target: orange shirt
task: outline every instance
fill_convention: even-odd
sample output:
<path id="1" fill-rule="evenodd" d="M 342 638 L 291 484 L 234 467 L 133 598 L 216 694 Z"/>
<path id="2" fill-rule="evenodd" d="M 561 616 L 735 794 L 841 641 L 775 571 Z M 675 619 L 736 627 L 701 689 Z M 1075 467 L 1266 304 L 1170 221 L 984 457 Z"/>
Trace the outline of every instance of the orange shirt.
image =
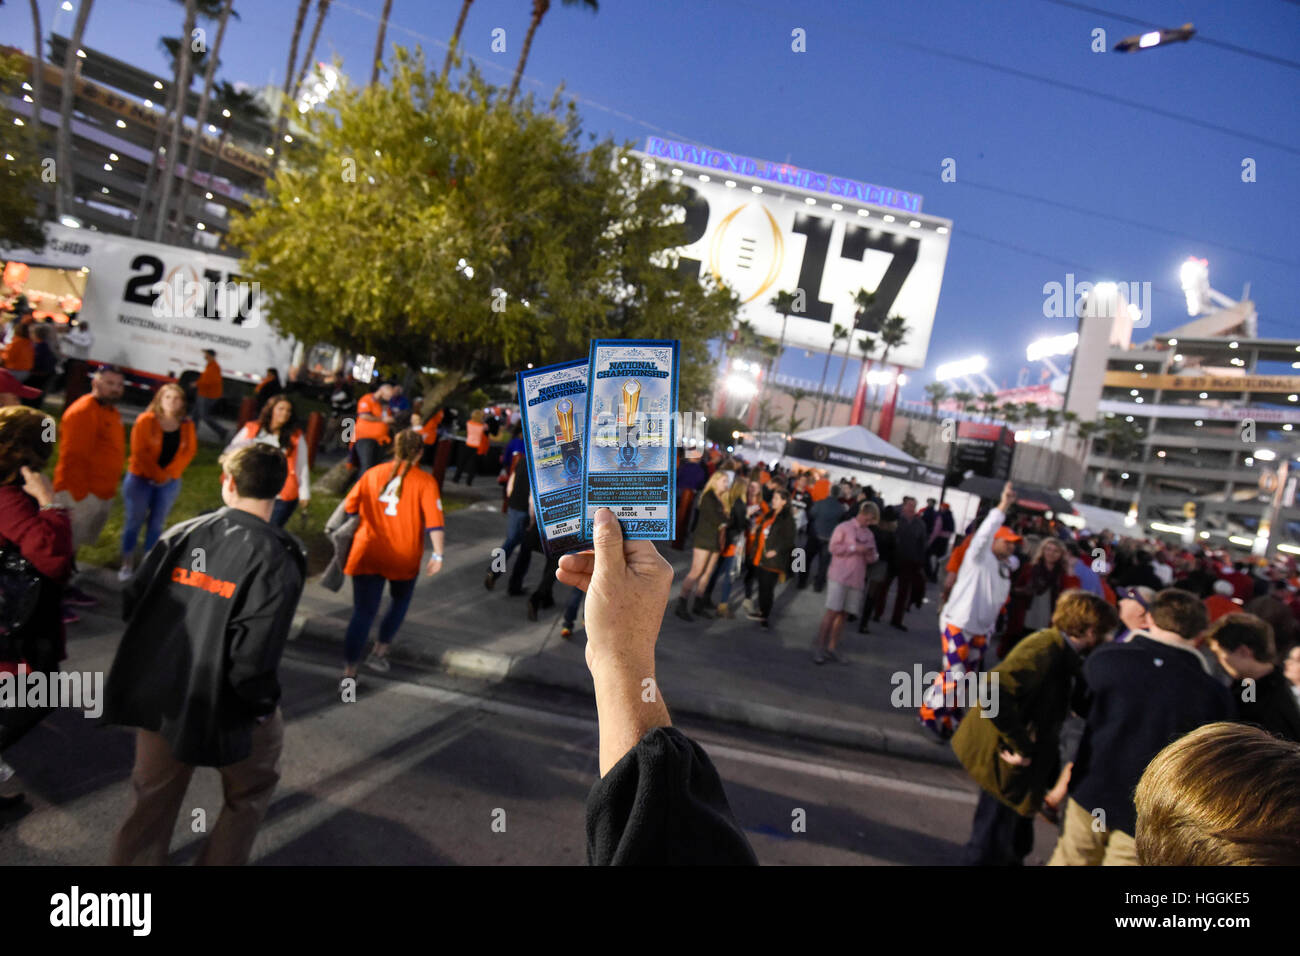
<path id="1" fill-rule="evenodd" d="M 175 455 L 165 468 L 159 467 L 158 460 L 162 447 L 164 433 L 159 419 L 151 411 L 145 411 L 136 420 L 131 430 L 128 472 L 157 483 L 179 478 L 193 458 L 197 449 L 195 426 L 191 420 L 185 419 L 179 424 L 180 438 Z"/>
<path id="2" fill-rule="evenodd" d="M 56 466 L 53 486 L 55 491 L 66 490 L 79 502 L 89 493 L 101 499 L 110 499 L 115 496 L 126 455 L 126 435 L 118 409 L 111 405 L 101 405 L 90 393 L 73 402 L 62 415 L 59 442 L 59 459 Z"/>
<path id="3" fill-rule="evenodd" d="M 814 502 L 820 501 L 830 496 L 831 487 L 829 479 L 825 478 L 821 478 L 815 482 L 811 490 L 811 497 Z"/>
<path id="4" fill-rule="evenodd" d="M 16 337 L 3 349 L 3 366 L 10 371 L 30 371 L 34 366 L 34 345 L 31 339 Z"/>
<path id="5" fill-rule="evenodd" d="M 485 455 L 488 449 L 489 440 L 486 424 L 471 421 L 466 424 L 467 436 L 466 443 L 468 447 L 476 448 L 479 455 Z"/>
<path id="6" fill-rule="evenodd" d="M 432 445 L 436 443 L 437 439 L 437 432 L 445 413 L 440 409 L 426 422 L 420 427 L 419 431 L 425 445 Z"/>
<path id="7" fill-rule="evenodd" d="M 382 444 L 390 443 L 389 426 L 385 421 L 370 421 L 359 418 L 363 413 L 382 419 L 384 412 L 383 404 L 375 393 L 368 393 L 358 401 L 357 410 L 358 417 L 354 433 L 356 440 L 372 439 Z"/>
<path id="8" fill-rule="evenodd" d="M 965 554 L 973 537 L 973 533 L 966 536 L 960 544 L 955 547 L 950 555 L 946 564 L 946 571 L 949 573 L 955 573 L 959 572 Z"/>
<path id="9" fill-rule="evenodd" d="M 433 477 L 417 467 L 410 468 L 402 480 L 400 496 L 394 498 L 395 482 L 390 480 L 394 470 L 391 465 L 379 465 L 365 472 L 347 495 L 344 508 L 347 513 L 361 515 L 344 571 L 348 575 L 370 574 L 381 575 L 389 580 L 409 580 L 419 574 L 427 531 L 442 529 L 444 520 L 438 485 Z"/>
<path id="10" fill-rule="evenodd" d="M 201 397 L 212 399 L 218 399 L 222 397 L 223 391 L 223 385 L 220 366 L 213 358 L 207 364 L 197 380 L 196 385 L 197 394 Z"/>

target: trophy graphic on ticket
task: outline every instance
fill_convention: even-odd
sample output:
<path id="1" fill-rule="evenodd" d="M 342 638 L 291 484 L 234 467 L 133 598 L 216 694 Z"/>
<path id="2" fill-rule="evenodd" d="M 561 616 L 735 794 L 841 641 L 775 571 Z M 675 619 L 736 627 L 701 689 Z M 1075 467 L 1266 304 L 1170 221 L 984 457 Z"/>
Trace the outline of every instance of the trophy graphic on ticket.
<path id="1" fill-rule="evenodd" d="M 679 372 L 679 344 L 673 340 L 597 340 L 592 342 L 587 399 L 587 425 L 590 435 L 583 486 L 584 535 L 590 536 L 595 510 L 608 506 L 619 520 L 626 537 L 657 540 L 673 537 L 675 522 L 675 457 L 672 442 Z"/>

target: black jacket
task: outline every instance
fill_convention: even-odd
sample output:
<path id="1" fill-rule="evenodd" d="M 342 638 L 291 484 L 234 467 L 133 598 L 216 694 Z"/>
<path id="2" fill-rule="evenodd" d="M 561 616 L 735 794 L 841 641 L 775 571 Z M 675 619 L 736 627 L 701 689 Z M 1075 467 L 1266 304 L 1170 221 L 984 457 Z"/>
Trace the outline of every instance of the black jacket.
<path id="1" fill-rule="evenodd" d="M 1273 671 L 1255 682 L 1253 700 L 1245 700 L 1246 693 L 1239 682 L 1233 689 L 1238 695 L 1238 712 L 1241 721 L 1258 725 L 1272 734 L 1300 744 L 1300 706 L 1280 668 L 1275 667 Z"/>
<path id="2" fill-rule="evenodd" d="M 754 852 L 732 814 L 718 774 L 703 749 L 674 728 L 658 728 L 647 733 L 590 791 L 586 806 L 587 853 L 589 865 L 756 865 Z"/>
<path id="3" fill-rule="evenodd" d="M 1235 718 L 1235 707 L 1227 690 L 1210 676 L 1197 652 L 1163 644 L 1138 631 L 1127 644 L 1104 644 L 1090 654 L 1083 668 L 1089 695 L 1085 730 L 1071 778 L 1070 795 L 1086 810 L 1104 809 L 1106 828 L 1134 835 L 1136 813 L 1132 795 L 1146 766 L 1156 754 L 1168 744 L 1203 724 Z"/>
<path id="4" fill-rule="evenodd" d="M 167 740 L 177 761 L 198 766 L 225 766 L 248 757 L 257 718 L 274 713 L 280 698 L 277 668 L 303 587 L 306 567 L 302 545 L 289 533 L 243 511 L 226 508 L 175 525 L 157 542 L 124 592 L 124 617 L 128 622 L 105 687 L 105 722 L 157 731 Z"/>

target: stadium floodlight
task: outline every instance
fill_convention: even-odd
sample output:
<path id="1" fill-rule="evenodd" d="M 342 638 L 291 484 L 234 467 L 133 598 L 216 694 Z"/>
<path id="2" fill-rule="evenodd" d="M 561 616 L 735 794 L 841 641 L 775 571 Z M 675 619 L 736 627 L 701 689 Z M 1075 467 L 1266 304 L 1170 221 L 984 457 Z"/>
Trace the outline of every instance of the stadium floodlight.
<path id="1" fill-rule="evenodd" d="M 1184 24 L 1180 27 L 1151 31 L 1138 35 L 1131 35 L 1120 40 L 1113 48 L 1116 52 L 1136 52 L 1176 43 L 1187 42 L 1195 35 L 1196 30 L 1191 22 Z"/>
<path id="2" fill-rule="evenodd" d="M 969 358 L 942 364 L 935 370 L 935 381 L 946 381 L 980 374 L 989 366 L 986 358 L 982 356 L 974 356 Z"/>
<path id="3" fill-rule="evenodd" d="M 758 389 L 757 383 L 752 379 L 739 375 L 731 375 L 726 380 L 727 391 L 735 398 L 751 398 L 757 393 Z"/>
<path id="4" fill-rule="evenodd" d="M 1077 347 L 1079 337 L 1077 331 L 1068 334 L 1044 338 L 1031 343 L 1027 348 L 1026 352 L 1027 360 L 1032 362 L 1041 360 L 1050 356 L 1072 354 Z"/>
<path id="5" fill-rule="evenodd" d="M 1241 536 L 1234 535 L 1230 535 L 1227 541 L 1242 547 L 1253 547 L 1255 544 L 1255 539 L 1246 538 Z"/>
<path id="6" fill-rule="evenodd" d="M 1209 297 L 1208 260 L 1190 257 L 1181 265 L 1179 273 L 1180 283 L 1185 294 L 1188 314 L 1193 317 L 1206 311 L 1206 304 Z"/>
<path id="7" fill-rule="evenodd" d="M 1276 452 L 1270 449 L 1262 448 L 1256 451 L 1253 457 L 1261 461 L 1272 461 L 1276 460 Z"/>

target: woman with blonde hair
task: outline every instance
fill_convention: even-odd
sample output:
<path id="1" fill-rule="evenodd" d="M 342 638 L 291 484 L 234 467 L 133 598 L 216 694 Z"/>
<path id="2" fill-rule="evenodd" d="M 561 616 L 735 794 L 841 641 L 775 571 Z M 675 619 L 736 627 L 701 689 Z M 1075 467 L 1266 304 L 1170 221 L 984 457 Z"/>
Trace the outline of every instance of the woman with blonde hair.
<path id="1" fill-rule="evenodd" d="M 711 618 L 712 611 L 706 608 L 703 594 L 696 596 L 693 608 L 688 607 L 692 595 L 701 584 L 707 582 L 711 573 L 727 543 L 732 484 L 735 473 L 729 469 L 718 469 L 708 480 L 698 500 L 697 521 L 693 537 L 692 566 L 682 585 L 675 612 L 676 616 L 687 621 L 694 620 L 692 612 Z"/>
<path id="2" fill-rule="evenodd" d="M 344 512 L 360 518 L 343 571 L 353 579 L 354 609 L 346 634 L 344 679 L 354 678 L 387 581 L 392 604 L 380 623 L 378 639 L 367 665 L 378 672 L 390 670 L 387 651 L 406 614 L 419 573 L 426 533 L 433 550 L 425 569 L 430 577 L 442 569 L 444 540 L 443 517 L 438 482 L 418 466 L 425 445 L 420 434 L 407 428 L 396 435 L 392 465 L 388 468 L 378 465 L 365 472 L 349 492 L 343 504 Z"/>
<path id="3" fill-rule="evenodd" d="M 122 483 L 125 517 L 121 545 L 119 580 L 128 581 L 133 573 L 133 561 L 141 527 L 145 526 L 144 553 L 148 553 L 160 537 L 168 516 L 181 489 L 181 476 L 193 459 L 197 449 L 196 427 L 187 414 L 187 404 L 183 389 L 175 383 L 166 383 L 158 389 L 146 410 L 138 416 L 131 429 L 128 467 Z"/>
<path id="4" fill-rule="evenodd" d="M 1008 606 L 1007 625 L 998 649 L 999 658 L 1004 658 L 1021 638 L 1050 626 L 1056 603 L 1064 587 L 1068 564 L 1066 548 L 1058 538 L 1043 537 L 1033 551 L 1033 559 L 1022 567 L 1013 582 Z"/>

